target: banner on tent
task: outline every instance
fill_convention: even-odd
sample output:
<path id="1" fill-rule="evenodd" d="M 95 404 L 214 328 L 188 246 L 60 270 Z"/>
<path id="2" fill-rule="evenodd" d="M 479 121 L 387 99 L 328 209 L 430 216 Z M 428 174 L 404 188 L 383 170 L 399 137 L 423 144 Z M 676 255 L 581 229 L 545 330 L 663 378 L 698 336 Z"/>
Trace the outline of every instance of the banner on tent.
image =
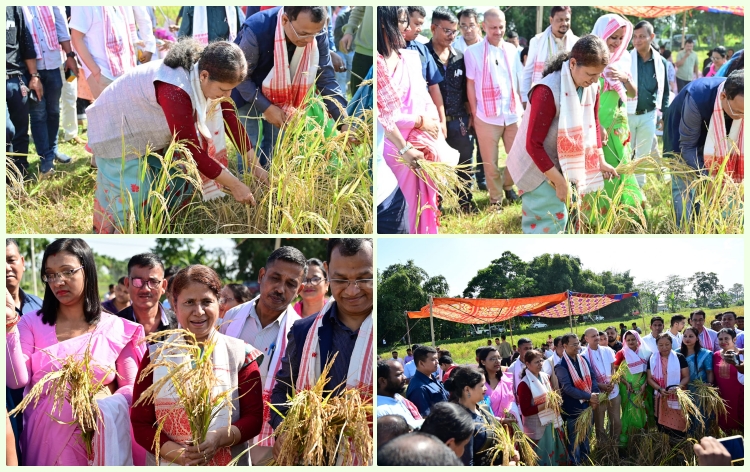
<path id="1" fill-rule="evenodd" d="M 466 324 L 480 324 L 500 322 L 519 316 L 535 316 L 549 318 L 563 318 L 572 315 L 580 315 L 593 312 L 609 305 L 631 297 L 637 297 L 639 292 L 633 292 L 621 294 L 587 294 L 575 292 L 563 292 L 563 293 L 534 297 L 510 299 L 434 298 L 432 304 L 432 316 L 439 319 Z M 430 318 L 430 304 L 418 311 L 406 313 L 411 319 Z"/>

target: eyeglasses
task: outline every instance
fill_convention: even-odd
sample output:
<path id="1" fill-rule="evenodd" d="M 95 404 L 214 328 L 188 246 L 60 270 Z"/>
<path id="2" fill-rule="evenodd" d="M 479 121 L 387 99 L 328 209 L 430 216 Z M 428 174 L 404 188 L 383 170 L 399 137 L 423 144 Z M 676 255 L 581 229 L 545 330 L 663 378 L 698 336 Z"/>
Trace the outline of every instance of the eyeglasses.
<path id="1" fill-rule="evenodd" d="M 226 303 L 231 301 L 235 301 L 235 298 L 219 298 L 219 303 L 222 304 L 226 304 Z"/>
<path id="2" fill-rule="evenodd" d="M 135 288 L 142 288 L 145 284 L 151 289 L 156 289 L 163 281 L 155 279 L 148 279 L 136 278 L 130 277 L 131 282 Z"/>
<path id="3" fill-rule="evenodd" d="M 309 285 L 316 286 L 320 284 L 323 280 L 323 278 L 316 276 L 314 277 L 305 279 L 304 282 L 305 285 Z"/>
<path id="4" fill-rule="evenodd" d="M 740 113 L 735 113 L 732 108 L 731 105 L 730 100 L 727 98 L 729 97 L 725 97 L 726 102 L 730 110 L 730 112 L 733 116 L 744 117 L 744 112 Z"/>
<path id="5" fill-rule="evenodd" d="M 471 25 L 459 25 L 459 28 L 464 31 L 468 31 L 477 27 L 476 23 Z"/>
<path id="6" fill-rule="evenodd" d="M 83 266 L 75 269 L 66 270 L 57 273 L 49 274 L 44 274 L 40 277 L 44 283 L 49 283 L 54 282 L 59 280 L 63 281 L 67 281 L 71 279 L 75 273 L 83 268 Z"/>
<path id="7" fill-rule="evenodd" d="M 409 24 L 409 19 L 407 18 L 405 19 L 400 19 L 398 20 L 398 24 Z"/>
<path id="8" fill-rule="evenodd" d="M 455 30 L 447 28 L 439 28 L 442 29 L 445 35 L 449 37 L 454 36 L 456 33 L 457 35 L 458 30 Z"/>
<path id="9" fill-rule="evenodd" d="M 365 288 L 372 288 L 374 279 L 370 278 L 371 279 L 359 279 L 352 281 L 345 279 L 329 279 L 330 286 L 335 289 L 348 289 L 351 283 L 354 283 L 355 287 L 362 289 Z"/>
<path id="10" fill-rule="evenodd" d="M 312 34 L 306 34 L 300 35 L 295 29 L 291 20 L 289 20 L 289 24 L 298 39 L 305 39 L 314 38 L 323 35 L 327 33 L 327 29 L 323 29 L 320 31 L 316 33 Z"/>

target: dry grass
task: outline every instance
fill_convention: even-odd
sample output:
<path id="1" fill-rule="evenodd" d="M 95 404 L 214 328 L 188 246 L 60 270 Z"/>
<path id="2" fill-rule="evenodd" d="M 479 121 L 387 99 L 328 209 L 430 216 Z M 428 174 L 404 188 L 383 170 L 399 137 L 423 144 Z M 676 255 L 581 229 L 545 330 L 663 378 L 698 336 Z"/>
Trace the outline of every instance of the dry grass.
<path id="1" fill-rule="evenodd" d="M 100 380 L 96 381 L 94 365 L 89 345 L 86 349 L 81 359 L 72 354 L 63 359 L 57 359 L 61 365 L 59 369 L 48 373 L 38 381 L 17 407 L 8 413 L 12 416 L 23 411 L 33 402 L 35 409 L 41 396 L 48 396 L 53 398 L 52 409 L 48 413 L 53 420 L 61 424 L 72 425 L 77 425 L 81 432 L 81 436 L 89 460 L 93 460 L 93 435 L 99 432 L 98 423 L 103 418 L 95 398 L 96 394 L 105 388 L 103 381 L 113 370 L 99 365 L 95 366 L 104 372 Z M 64 422 L 54 417 L 62 412 L 64 403 L 70 404 L 73 418 L 73 422 Z"/>
<path id="2" fill-rule="evenodd" d="M 545 400 L 545 408 L 554 412 L 556 416 L 561 416 L 562 412 L 562 406 L 563 400 L 561 394 L 556 390 L 552 389 L 547 392 Z"/>
<path id="3" fill-rule="evenodd" d="M 212 420 L 223 410 L 228 410 L 230 417 L 233 406 L 230 398 L 235 389 L 229 389 L 216 396 L 212 390 L 219 381 L 214 372 L 214 365 L 211 358 L 215 345 L 215 341 L 198 342 L 193 333 L 182 329 L 176 329 L 152 334 L 143 339 L 142 342 L 160 342 L 152 358 L 159 358 L 155 363 L 153 359 L 139 377 L 140 382 L 153 373 L 156 368 L 163 367 L 167 369 L 167 375 L 152 384 L 140 397 L 133 406 L 153 404 L 159 391 L 170 383 L 180 401 L 174 405 L 174 410 L 184 410 L 189 422 L 193 443 L 197 445 L 204 442 Z M 169 417 L 165 415 L 158 422 L 154 443 L 156 460 L 159 466 L 160 433 Z"/>
<path id="4" fill-rule="evenodd" d="M 485 426 L 496 440 L 494 445 L 486 451 L 491 465 L 499 465 L 506 466 L 510 465 L 510 461 L 515 453 L 515 444 L 514 437 L 510 434 L 505 426 L 498 421 L 489 427 Z M 501 460 L 501 464 L 496 463 L 499 457 Z"/>
<path id="5" fill-rule="evenodd" d="M 287 402 L 288 410 L 283 416 L 273 404 L 268 405 L 284 419 L 275 431 L 276 436 L 285 436 L 284 446 L 273 465 L 287 466 L 292 465 L 315 466 L 353 465 L 355 456 L 359 458 L 361 464 L 368 464 L 372 463 L 373 445 L 371 430 L 372 398 L 363 398 L 363 393 L 355 389 L 347 389 L 336 395 L 332 392 L 324 390 L 336 355 L 335 353 L 323 370 L 315 385 L 308 389 L 294 392 Z"/>
<path id="6" fill-rule="evenodd" d="M 695 420 L 697 422 L 702 430 L 705 428 L 705 423 L 701 412 L 698 407 L 693 401 L 689 392 L 678 387 L 674 390 L 681 410 L 685 418 L 688 431 Z"/>

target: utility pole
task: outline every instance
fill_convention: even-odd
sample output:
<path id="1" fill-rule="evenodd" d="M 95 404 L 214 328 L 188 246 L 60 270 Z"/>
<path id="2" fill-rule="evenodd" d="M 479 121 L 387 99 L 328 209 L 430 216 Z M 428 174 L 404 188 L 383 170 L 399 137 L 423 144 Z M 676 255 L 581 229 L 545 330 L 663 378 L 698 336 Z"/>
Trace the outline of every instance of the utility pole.
<path id="1" fill-rule="evenodd" d="M 542 32 L 543 9 L 545 7 L 541 6 L 537 6 L 536 19 L 536 34 L 538 34 Z"/>

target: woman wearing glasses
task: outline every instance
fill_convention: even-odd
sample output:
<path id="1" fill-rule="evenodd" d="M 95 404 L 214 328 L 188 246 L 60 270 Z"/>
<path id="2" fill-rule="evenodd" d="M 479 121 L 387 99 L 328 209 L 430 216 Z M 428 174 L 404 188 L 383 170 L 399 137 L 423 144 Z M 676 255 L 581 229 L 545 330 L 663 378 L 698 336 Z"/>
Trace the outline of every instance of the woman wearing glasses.
<path id="1" fill-rule="evenodd" d="M 7 361 L 6 366 L 6 384 L 12 388 L 25 388 L 25 395 L 48 373 L 56 371 L 69 355 L 79 359 L 89 349 L 96 382 L 102 381 L 103 388 L 97 395 L 99 406 L 103 413 L 105 425 L 116 433 L 103 435 L 104 449 L 108 452 L 97 457 L 94 465 L 132 465 L 129 413 L 133 387 L 139 364 L 145 352 L 145 345 L 137 343 L 144 335 L 142 326 L 102 311 L 98 292 L 97 273 L 92 250 L 82 239 L 58 239 L 47 247 L 43 255 L 41 279 L 46 285 L 42 309 L 19 318 L 6 318 Z M 23 413 L 25 426 L 20 440 L 24 456 L 24 465 L 52 466 L 57 465 L 89 465 L 94 458 L 88 457 L 81 438 L 81 430 L 73 421 L 71 407 L 67 400 L 62 400 L 62 410 L 53 408 L 54 397 L 45 391 L 37 404 L 31 404 Z"/>
<path id="2" fill-rule="evenodd" d="M 241 284 L 227 284 L 222 289 L 220 293 L 219 304 L 220 311 L 219 314 L 219 319 L 223 319 L 227 311 L 232 308 L 251 300 L 253 296 L 249 288 Z"/>
<path id="3" fill-rule="evenodd" d="M 323 307 L 327 301 L 327 294 L 329 285 L 328 280 L 328 275 L 324 267 L 323 262 L 316 258 L 307 259 L 307 272 L 302 291 L 300 294 L 301 298 L 294 306 L 295 311 L 303 318 L 316 315 Z"/>

